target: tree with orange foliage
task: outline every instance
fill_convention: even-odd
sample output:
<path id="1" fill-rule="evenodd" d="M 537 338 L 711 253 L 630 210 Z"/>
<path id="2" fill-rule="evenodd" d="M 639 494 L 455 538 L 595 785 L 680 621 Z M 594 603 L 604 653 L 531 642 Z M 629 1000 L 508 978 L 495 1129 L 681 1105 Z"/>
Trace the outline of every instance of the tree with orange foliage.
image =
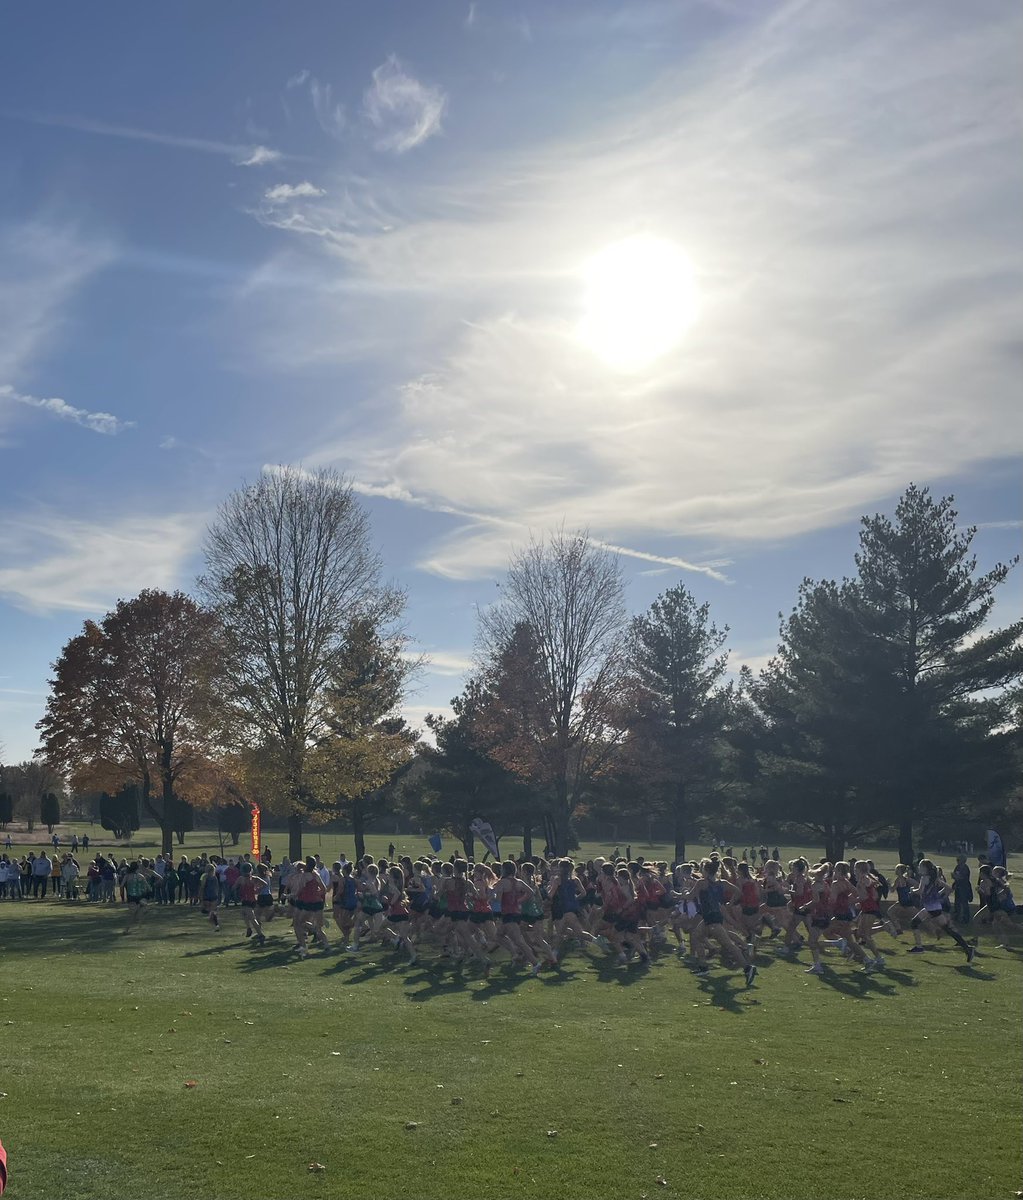
<path id="1" fill-rule="evenodd" d="M 221 671 L 225 658 L 219 619 L 184 593 L 146 590 L 130 601 L 122 601 L 98 623 L 86 620 L 82 633 L 68 641 L 55 665 L 45 717 L 38 723 L 45 759 L 67 773 L 77 788 L 93 787 L 114 792 L 127 781 L 138 784 L 144 810 L 161 828 L 163 853 L 171 852 L 177 787 L 187 779 L 199 780 L 221 742 L 225 712 Z M 190 798 L 203 799 L 205 788 L 193 785 Z"/>

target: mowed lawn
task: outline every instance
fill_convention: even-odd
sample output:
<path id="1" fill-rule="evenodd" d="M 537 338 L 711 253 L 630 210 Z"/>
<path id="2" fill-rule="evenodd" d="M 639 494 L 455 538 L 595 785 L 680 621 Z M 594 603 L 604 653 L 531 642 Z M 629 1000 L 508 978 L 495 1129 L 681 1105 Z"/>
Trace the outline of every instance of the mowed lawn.
<path id="1" fill-rule="evenodd" d="M 234 1198 L 405 1196 L 412 1200 L 461 1197 L 668 1197 L 863 1200 L 1010 1196 L 1020 1185 L 1021 945 L 1000 950 L 988 936 L 972 969 L 948 940 L 916 957 L 891 944 L 890 970 L 870 978 L 836 957 L 822 980 L 764 950 L 757 986 L 747 992 L 738 973 L 719 967 L 699 982 L 668 952 L 646 970 L 571 951 L 564 965 L 537 978 L 503 963 L 486 982 L 475 968 L 457 969 L 427 950 L 416 967 L 384 948 L 295 958 L 281 922 L 262 950 L 245 941 L 237 909 L 229 910 L 218 935 L 188 908 L 150 909 L 141 930 L 124 936 L 125 909 L 47 901 L 0 904 L 0 1135 L 10 1151 L 11 1197 L 23 1200 L 132 1196 Z"/>

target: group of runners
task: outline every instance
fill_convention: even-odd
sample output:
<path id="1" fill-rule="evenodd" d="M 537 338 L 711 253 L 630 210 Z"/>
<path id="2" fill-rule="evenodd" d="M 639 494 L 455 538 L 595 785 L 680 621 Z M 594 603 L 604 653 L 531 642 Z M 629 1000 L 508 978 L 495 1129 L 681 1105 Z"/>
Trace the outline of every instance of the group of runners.
<path id="1" fill-rule="evenodd" d="M 335 946 L 353 953 L 374 942 L 403 951 L 412 963 L 428 945 L 450 961 L 476 963 L 487 975 L 501 952 L 536 974 L 574 948 L 612 957 L 619 964 L 642 963 L 672 947 L 698 975 L 707 975 L 713 957 L 742 971 L 748 987 L 756 980 L 758 946 L 771 941 L 783 957 L 809 950 L 808 974 L 824 974 L 826 952 L 851 959 L 867 973 L 886 969 L 886 959 L 878 939 L 913 935 L 909 953 L 922 953 L 924 933 L 950 938 L 971 962 L 977 940 L 967 941 L 955 924 L 972 918 L 970 871 L 961 855 L 950 882 L 930 859 L 897 867 L 891 883 L 869 859 L 811 864 L 802 857 L 783 865 L 776 857 L 750 861 L 723 854 L 676 865 L 611 857 L 577 863 L 567 858 L 486 863 L 433 857 L 323 862 L 316 856 L 272 865 L 268 851 L 257 858 L 209 858 L 121 861 L 97 854 L 86 868 L 86 894 L 91 900 L 124 901 L 130 910 L 126 933 L 137 925 L 148 902 L 190 901 L 218 931 L 224 906 L 238 905 L 247 937 L 264 946 L 271 921 L 290 929 L 298 956 L 307 957 L 311 943 L 327 950 L 336 929 Z M 982 863 L 977 876 L 978 910 L 973 919 L 1004 933 L 1019 926 L 1007 870 Z"/>
<path id="2" fill-rule="evenodd" d="M 613 957 L 618 964 L 642 963 L 671 947 L 700 975 L 707 975 L 713 956 L 742 970 L 747 986 L 754 985 L 758 946 L 774 940 L 780 954 L 794 957 L 806 946 L 812 959 L 807 973 L 823 975 L 825 950 L 851 959 L 867 973 L 886 969 L 886 959 L 877 939 L 883 934 L 897 941 L 908 930 L 914 941 L 908 953 L 922 953 L 924 933 L 951 938 L 971 963 L 976 949 L 951 922 L 951 886 L 938 866 L 924 858 L 914 869 L 899 865 L 891 888 L 895 897 L 886 904 L 889 883 L 869 860 L 811 864 L 799 857 L 786 866 L 771 858 L 757 866 L 727 856 L 680 864 L 598 859 L 579 864 L 567 859 L 494 863 L 404 857 L 395 862 L 367 857 L 358 862 L 337 861 L 330 869 L 311 856 L 274 879 L 266 863 L 241 863 L 237 895 L 247 936 L 264 945 L 269 923 L 277 919 L 290 928 L 298 956 L 307 958 L 311 943 L 330 950 L 331 924 L 340 934 L 339 947 L 353 953 L 374 942 L 404 952 L 412 964 L 426 945 L 455 962 L 475 963 L 487 975 L 501 951 L 536 975 L 573 948 Z M 981 866 L 978 884 L 982 905 L 976 917 L 1005 931 L 1016 927 L 1016 908 L 1005 868 Z M 222 899 L 212 864 L 202 884 L 201 906 L 211 925 L 219 930 Z M 275 901 L 275 882 L 284 900 Z"/>

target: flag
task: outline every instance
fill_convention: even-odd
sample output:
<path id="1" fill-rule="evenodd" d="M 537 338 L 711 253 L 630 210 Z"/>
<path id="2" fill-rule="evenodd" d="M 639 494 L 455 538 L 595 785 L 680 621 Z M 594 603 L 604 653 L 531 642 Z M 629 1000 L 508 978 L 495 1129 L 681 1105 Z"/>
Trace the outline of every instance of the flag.
<path id="1" fill-rule="evenodd" d="M 491 823 L 477 816 L 470 823 L 470 831 L 483 842 L 489 852 L 496 860 L 499 856 L 498 842 Z"/>
<path id="2" fill-rule="evenodd" d="M 442 840 L 439 834 L 434 834 L 429 837 L 428 841 L 434 853 L 439 854 L 442 847 Z"/>
<path id="3" fill-rule="evenodd" d="M 987 832 L 987 854 L 989 863 L 993 866 L 997 866 L 1006 867 L 1007 863 L 1004 845 L 1000 836 L 995 830 L 989 829 Z"/>

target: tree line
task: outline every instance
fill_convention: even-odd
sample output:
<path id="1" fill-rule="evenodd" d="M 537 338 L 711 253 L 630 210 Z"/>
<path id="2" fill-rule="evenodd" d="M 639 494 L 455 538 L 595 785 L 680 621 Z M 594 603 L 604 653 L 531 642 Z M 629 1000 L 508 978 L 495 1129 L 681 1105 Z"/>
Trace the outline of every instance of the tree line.
<path id="1" fill-rule="evenodd" d="M 299 856 L 305 826 L 338 819 L 352 827 L 359 853 L 372 821 L 396 811 L 473 849 L 472 819 L 484 816 L 501 836 L 521 837 L 528 854 L 535 836 L 557 854 L 570 850 L 582 815 L 628 825 L 653 820 L 670 825 L 678 858 L 698 833 L 726 822 L 810 837 L 832 858 L 868 836 L 895 835 L 902 860 L 912 859 L 914 830 L 922 821 L 957 829 L 992 820 L 1023 826 L 1020 775 L 1023 621 L 993 629 L 990 620 L 996 593 L 1016 561 L 980 573 L 971 546 L 976 530 L 960 526 L 951 500 L 910 485 L 892 514 L 863 518 L 853 574 L 841 581 L 804 579 L 791 613 L 780 615 L 778 652 L 761 672 L 728 673 L 727 629 L 681 584 L 668 589 L 643 614 L 627 614 L 620 560 L 583 533 L 560 530 L 532 541 L 512 557 L 496 602 L 478 613 L 476 662 L 448 717 L 430 715 L 424 738 L 400 714 L 418 663 L 403 625 L 406 596 L 385 580 L 366 514 L 342 476 L 283 468 L 230 495 L 206 535 L 205 568 L 193 596 L 147 589 L 67 642 L 54 667 L 36 767 L 75 789 L 116 797 L 127 788 L 162 831 L 165 852 L 190 806 L 245 810 L 252 802 L 288 823 L 290 856 Z"/>

